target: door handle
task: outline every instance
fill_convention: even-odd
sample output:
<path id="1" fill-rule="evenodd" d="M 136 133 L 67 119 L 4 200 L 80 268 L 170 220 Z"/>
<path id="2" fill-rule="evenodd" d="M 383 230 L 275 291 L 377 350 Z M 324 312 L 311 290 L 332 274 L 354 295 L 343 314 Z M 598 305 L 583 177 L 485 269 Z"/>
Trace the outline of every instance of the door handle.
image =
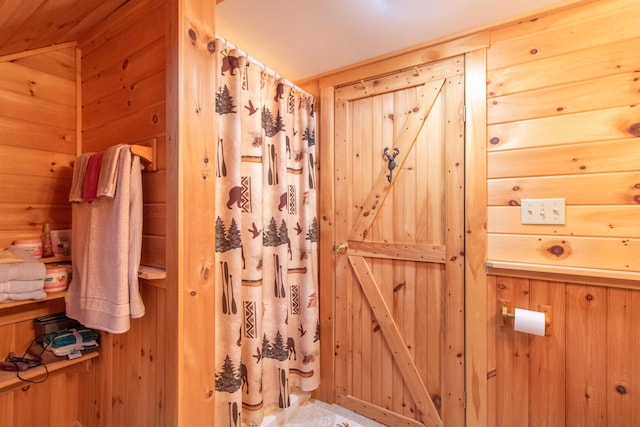
<path id="1" fill-rule="evenodd" d="M 345 242 L 343 242 L 336 245 L 334 245 L 334 253 L 341 254 L 346 253 L 346 252 L 348 248 L 348 244 Z"/>

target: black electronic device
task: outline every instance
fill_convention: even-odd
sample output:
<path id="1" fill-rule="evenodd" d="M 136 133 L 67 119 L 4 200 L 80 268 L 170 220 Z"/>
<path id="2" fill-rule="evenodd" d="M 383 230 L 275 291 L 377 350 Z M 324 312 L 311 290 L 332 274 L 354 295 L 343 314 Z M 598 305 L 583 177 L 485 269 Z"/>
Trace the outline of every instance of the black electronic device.
<path id="1" fill-rule="evenodd" d="M 56 313 L 44 316 L 38 317 L 33 320 L 34 324 L 35 336 L 37 338 L 49 333 L 65 329 L 77 328 L 82 326 L 77 320 L 69 318 L 63 313 Z"/>

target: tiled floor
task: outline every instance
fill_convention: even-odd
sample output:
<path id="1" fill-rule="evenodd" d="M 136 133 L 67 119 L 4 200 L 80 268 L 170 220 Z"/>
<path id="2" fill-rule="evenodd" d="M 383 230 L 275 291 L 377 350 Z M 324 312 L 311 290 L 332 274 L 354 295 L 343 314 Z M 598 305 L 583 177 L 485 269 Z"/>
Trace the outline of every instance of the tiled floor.
<path id="1" fill-rule="evenodd" d="M 310 405 L 320 409 L 326 410 L 336 414 L 336 416 L 333 424 L 327 424 L 327 426 L 335 427 L 384 427 L 384 425 L 339 406 L 332 404 L 331 405 L 320 401 L 314 400 L 302 405 L 301 410 L 303 409 L 305 405 Z M 308 420 L 306 426 L 312 425 L 315 426 L 315 424 L 309 424 Z"/>
<path id="2" fill-rule="evenodd" d="M 274 413 L 266 417 L 261 427 L 384 427 L 384 425 L 376 422 L 339 406 L 326 403 L 312 399 L 310 400 L 303 395 L 297 402 L 292 402 L 292 407 L 283 412 L 278 413 Z"/>

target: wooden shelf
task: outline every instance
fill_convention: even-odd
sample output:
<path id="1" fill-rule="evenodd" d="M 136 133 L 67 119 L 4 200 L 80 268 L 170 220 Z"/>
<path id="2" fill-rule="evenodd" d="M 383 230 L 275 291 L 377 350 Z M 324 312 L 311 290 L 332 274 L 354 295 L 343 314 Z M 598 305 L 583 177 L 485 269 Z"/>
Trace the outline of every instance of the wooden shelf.
<path id="1" fill-rule="evenodd" d="M 56 256 L 52 257 L 42 258 L 38 259 L 39 262 L 47 264 L 51 263 L 66 262 L 70 262 L 71 260 L 71 256 Z"/>
<path id="2" fill-rule="evenodd" d="M 36 300 L 32 299 L 26 300 L 21 301 L 7 300 L 3 302 L 0 302 L 0 310 L 8 308 L 13 307 L 43 302 L 53 300 L 64 298 L 66 291 L 59 291 L 61 292 L 48 293 L 46 297 L 42 299 Z"/>
<path id="3" fill-rule="evenodd" d="M 149 266 L 140 265 L 139 270 L 138 277 L 143 279 L 150 280 L 157 280 L 166 278 L 166 270 Z"/>
<path id="4" fill-rule="evenodd" d="M 140 265 L 138 273 L 139 277 L 144 279 L 151 280 L 163 279 L 166 278 L 166 270 L 150 266 Z M 46 263 L 71 262 L 71 256 L 59 256 L 57 257 L 43 258 L 38 261 Z"/>
<path id="5" fill-rule="evenodd" d="M 84 369 L 88 368 L 89 361 L 99 356 L 99 351 L 93 351 L 75 359 L 58 361 L 47 364 L 47 369 L 50 375 L 57 371 L 74 367 Z M 17 388 L 33 384 L 19 379 L 14 371 L 0 371 L 0 393 L 1 393 Z M 37 381 L 43 379 L 46 374 L 46 370 L 43 366 L 39 366 L 26 371 L 20 372 L 20 376 L 25 379 L 33 380 Z"/>
<path id="6" fill-rule="evenodd" d="M 48 293 L 46 297 L 38 300 L 32 299 L 19 301 L 11 300 L 6 300 L 0 303 L 0 312 L 5 309 L 21 306 L 40 303 L 48 301 L 61 299 L 65 297 L 66 291 L 59 291 L 61 292 Z M 138 275 L 140 279 L 151 280 L 161 280 L 166 278 L 166 270 L 148 266 L 140 266 Z M 164 287 L 161 284 L 160 287 Z"/>
<path id="7" fill-rule="evenodd" d="M 139 270 L 139 277 L 147 280 L 162 279 L 166 278 L 166 270 L 159 268 L 144 265 L 140 265 Z M 40 262 L 45 264 L 52 263 L 67 262 L 71 262 L 71 256 L 56 256 L 58 257 L 43 258 L 39 259 Z"/>
<path id="8" fill-rule="evenodd" d="M 640 272 L 585 268 L 524 263 L 491 260 L 487 260 L 485 264 L 487 273 L 500 276 L 508 276 L 553 281 L 558 281 L 615 287 L 632 289 L 636 289 L 640 288 Z"/>

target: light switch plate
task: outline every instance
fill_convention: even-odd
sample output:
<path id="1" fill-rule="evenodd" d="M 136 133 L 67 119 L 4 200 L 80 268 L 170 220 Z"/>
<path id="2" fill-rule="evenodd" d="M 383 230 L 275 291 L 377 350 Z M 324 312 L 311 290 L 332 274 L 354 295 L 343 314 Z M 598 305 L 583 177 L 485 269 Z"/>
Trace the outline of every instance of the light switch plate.
<path id="1" fill-rule="evenodd" d="M 521 199 L 521 224 L 565 224 L 565 198 L 548 198 L 546 199 Z"/>

